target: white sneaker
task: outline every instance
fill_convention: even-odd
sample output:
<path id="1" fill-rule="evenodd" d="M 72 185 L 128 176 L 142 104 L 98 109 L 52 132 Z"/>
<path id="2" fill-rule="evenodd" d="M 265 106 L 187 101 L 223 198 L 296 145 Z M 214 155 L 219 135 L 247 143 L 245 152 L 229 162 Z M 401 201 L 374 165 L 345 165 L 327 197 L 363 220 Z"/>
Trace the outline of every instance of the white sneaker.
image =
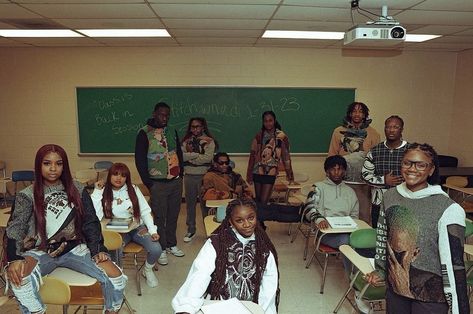
<path id="1" fill-rule="evenodd" d="M 177 257 L 182 257 L 186 254 L 183 251 L 176 246 L 171 247 L 166 249 L 167 252 L 172 254 Z"/>
<path id="2" fill-rule="evenodd" d="M 149 287 L 153 288 L 158 286 L 158 280 L 153 270 L 153 268 L 149 268 L 145 267 L 144 268 L 142 272 L 143 277 L 147 278 L 146 279 L 146 282 Z"/>
<path id="3" fill-rule="evenodd" d="M 359 292 L 357 291 L 355 291 L 355 302 L 359 311 L 366 314 L 369 313 L 371 308 L 369 302 L 359 299 Z"/>
<path id="4" fill-rule="evenodd" d="M 158 260 L 158 263 L 161 265 L 167 265 L 168 263 L 167 252 L 165 251 L 163 251 L 160 256 Z"/>
<path id="5" fill-rule="evenodd" d="M 196 233 L 195 232 L 193 233 L 188 232 L 188 234 L 187 232 L 183 240 L 183 241 L 187 243 L 193 241 L 191 240 L 195 237 Z"/>

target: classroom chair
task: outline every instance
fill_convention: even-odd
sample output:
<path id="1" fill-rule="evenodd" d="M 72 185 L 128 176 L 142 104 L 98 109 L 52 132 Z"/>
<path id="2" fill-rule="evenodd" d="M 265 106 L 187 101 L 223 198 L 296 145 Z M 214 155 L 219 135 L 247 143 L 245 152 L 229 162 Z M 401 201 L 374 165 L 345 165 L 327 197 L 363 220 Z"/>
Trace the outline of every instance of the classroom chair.
<path id="1" fill-rule="evenodd" d="M 18 170 L 12 172 L 12 180 L 14 183 L 14 193 L 15 197 L 18 190 L 18 183 L 21 182 L 25 183 L 26 181 L 26 186 L 33 183 L 35 179 L 35 175 L 34 171 L 30 170 Z"/>
<path id="2" fill-rule="evenodd" d="M 458 158 L 454 157 L 455 156 L 442 155 L 438 155 L 439 167 L 457 167 L 458 165 Z"/>
<path id="3" fill-rule="evenodd" d="M 296 230 L 293 234 L 290 242 L 293 243 L 297 237 L 299 231 L 304 238 L 305 240 L 304 252 L 303 255 L 303 259 L 306 260 L 307 256 L 310 238 L 315 236 L 316 232 L 315 231 L 316 227 L 314 222 L 308 221 L 305 217 L 306 212 L 301 208 L 302 214 L 301 212 L 301 217 L 300 221 L 297 225 Z M 306 184 L 301 189 L 301 193 L 305 198 L 313 188 L 311 184 Z"/>
<path id="4" fill-rule="evenodd" d="M 113 162 L 111 161 L 96 161 L 93 168 L 96 170 L 109 170 L 113 164 Z M 97 171 L 96 176 L 96 181 L 98 181 L 100 176 L 100 172 Z"/>
<path id="5" fill-rule="evenodd" d="M 376 247 L 376 229 L 361 229 L 353 232 L 350 236 L 350 245 L 343 245 L 340 247 L 340 251 L 345 257 L 349 259 L 353 266 L 355 273 L 351 275 L 351 280 L 349 286 L 335 308 L 333 313 L 337 313 L 345 300 L 349 300 L 350 304 L 356 309 L 355 305 L 348 297 L 351 291 L 357 291 L 360 293 L 354 297 L 360 300 L 365 300 L 369 302 L 370 306 L 369 314 L 373 309 L 373 304 L 384 300 L 385 296 L 386 288 L 385 286 L 375 287 L 368 284 L 363 278 L 364 275 L 373 271 L 374 270 L 368 258 L 363 257 L 356 252 L 355 249 L 372 249 Z"/>
<path id="6" fill-rule="evenodd" d="M 6 178 L 6 163 L 4 161 L 0 160 L 0 178 Z"/>
<path id="7" fill-rule="evenodd" d="M 141 276 L 140 272 L 144 265 L 144 261 L 140 266 L 138 263 L 138 254 L 142 252 L 144 249 L 142 246 L 134 242 L 130 242 L 123 248 L 123 252 L 126 256 L 126 254 L 131 254 L 133 257 L 133 262 L 135 270 L 135 278 L 137 286 L 137 292 L 138 296 L 142 296 L 141 285 Z M 155 268 L 156 270 L 156 265 Z"/>
<path id="8" fill-rule="evenodd" d="M 43 284 L 40 288 L 39 292 L 42 300 L 44 304 L 63 305 L 63 314 L 67 314 L 67 305 L 69 304 L 71 297 L 71 291 L 69 285 L 65 282 L 63 280 L 47 276 L 42 278 Z"/>

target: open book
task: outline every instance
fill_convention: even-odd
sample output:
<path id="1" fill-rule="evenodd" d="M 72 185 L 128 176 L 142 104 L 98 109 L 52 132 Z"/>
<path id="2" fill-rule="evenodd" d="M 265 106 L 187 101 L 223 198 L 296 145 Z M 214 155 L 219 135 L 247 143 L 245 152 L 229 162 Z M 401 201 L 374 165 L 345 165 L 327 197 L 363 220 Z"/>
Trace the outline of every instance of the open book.
<path id="1" fill-rule="evenodd" d="M 230 314 L 250 314 L 252 313 L 241 301 L 236 298 L 230 298 L 232 299 L 218 301 L 201 306 L 201 311 L 205 314 L 223 314 L 221 313 Z"/>
<path id="2" fill-rule="evenodd" d="M 133 218 L 113 218 L 106 224 L 106 228 L 109 229 L 128 229 L 132 223 L 133 222 Z"/>
<path id="3" fill-rule="evenodd" d="M 333 229 L 348 228 L 357 228 L 357 225 L 355 221 L 349 216 L 342 216 L 340 217 L 325 217 L 325 218 Z"/>

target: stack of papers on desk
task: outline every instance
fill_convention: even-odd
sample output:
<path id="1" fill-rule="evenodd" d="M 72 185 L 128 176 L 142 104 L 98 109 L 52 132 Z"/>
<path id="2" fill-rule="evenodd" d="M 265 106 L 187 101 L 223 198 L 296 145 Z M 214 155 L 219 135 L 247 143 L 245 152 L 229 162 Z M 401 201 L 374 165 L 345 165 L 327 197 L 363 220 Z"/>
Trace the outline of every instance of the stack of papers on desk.
<path id="1" fill-rule="evenodd" d="M 202 306 L 201 311 L 205 314 L 223 314 L 221 313 L 230 314 L 250 314 L 252 313 L 241 301 L 236 298 L 232 298 L 227 300 L 217 301 L 213 303 Z"/>
<path id="2" fill-rule="evenodd" d="M 333 229 L 350 228 L 357 228 L 357 225 L 355 221 L 349 216 L 342 216 L 340 217 L 325 217 L 325 218 Z"/>

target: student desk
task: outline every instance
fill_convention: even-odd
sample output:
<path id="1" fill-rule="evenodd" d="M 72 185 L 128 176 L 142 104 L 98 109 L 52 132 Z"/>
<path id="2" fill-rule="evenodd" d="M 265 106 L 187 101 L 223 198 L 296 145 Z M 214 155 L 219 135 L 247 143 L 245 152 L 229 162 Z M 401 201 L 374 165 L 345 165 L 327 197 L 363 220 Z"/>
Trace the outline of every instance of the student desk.
<path id="1" fill-rule="evenodd" d="M 314 240 L 315 246 L 314 250 L 311 256 L 306 265 L 308 269 L 313 259 L 316 258 L 323 271 L 321 284 L 320 293 L 323 294 L 329 255 L 337 255 L 340 253 L 338 249 L 332 248 L 328 246 L 321 243 L 322 238 L 329 234 L 334 234 L 351 233 L 357 230 L 362 229 L 370 229 L 371 227 L 365 221 L 358 219 L 354 219 L 357 225 L 357 228 L 332 228 L 330 227 L 326 229 L 316 229 L 315 234 Z M 321 261 L 316 257 L 317 253 L 323 254 L 325 256 L 324 265 L 322 266 Z"/>
<path id="2" fill-rule="evenodd" d="M 5 228 L 7 225 L 8 221 L 10 217 L 11 211 L 11 207 L 7 207 L 0 210 L 0 228 Z"/>
<path id="3" fill-rule="evenodd" d="M 207 237 L 211 237 L 210 236 L 217 228 L 222 223 L 215 221 L 215 215 L 209 215 L 204 218 L 204 225 Z"/>
<path id="4" fill-rule="evenodd" d="M 264 314 L 263 308 L 258 304 L 255 303 L 251 301 L 239 301 L 253 314 Z M 220 302 L 217 300 L 204 300 L 204 305 L 211 304 L 211 303 Z M 203 314 L 203 313 L 200 309 L 197 313 L 199 314 Z"/>
<path id="5" fill-rule="evenodd" d="M 473 167 L 439 167 L 439 173 L 441 177 L 456 176 L 473 176 Z"/>
<path id="6" fill-rule="evenodd" d="M 103 218 L 101 221 L 101 223 L 102 229 L 106 230 L 113 231 L 120 233 L 127 233 L 133 230 L 139 226 L 139 221 L 134 220 L 128 228 L 108 228 L 107 225 L 107 223 L 111 220 L 107 218 Z"/>
<path id="7" fill-rule="evenodd" d="M 464 209 L 466 213 L 473 213 L 473 208 L 465 207 L 462 206 L 462 203 L 468 198 L 472 196 L 473 196 L 473 188 L 464 188 L 447 184 L 443 184 L 443 186 L 447 188 L 447 192 L 450 196 L 450 190 L 454 191 L 459 192 L 459 193 L 461 197 L 458 202 Z M 455 200 L 453 197 L 451 198 Z"/>

